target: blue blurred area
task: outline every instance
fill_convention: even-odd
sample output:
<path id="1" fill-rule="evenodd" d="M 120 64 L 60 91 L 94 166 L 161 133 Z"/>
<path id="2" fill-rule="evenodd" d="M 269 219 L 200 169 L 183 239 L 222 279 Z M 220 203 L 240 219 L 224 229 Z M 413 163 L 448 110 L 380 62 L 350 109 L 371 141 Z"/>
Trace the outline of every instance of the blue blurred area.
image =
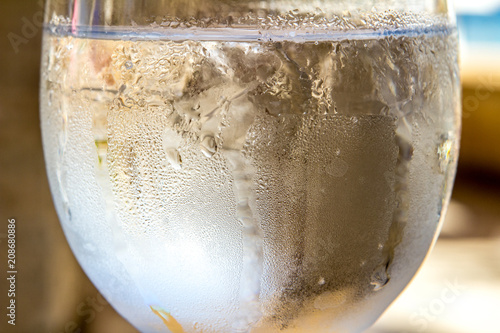
<path id="1" fill-rule="evenodd" d="M 495 12 L 488 14 L 458 14 L 457 17 L 458 26 L 462 37 L 468 42 L 477 43 L 484 43 L 500 45 L 500 9 Z"/>

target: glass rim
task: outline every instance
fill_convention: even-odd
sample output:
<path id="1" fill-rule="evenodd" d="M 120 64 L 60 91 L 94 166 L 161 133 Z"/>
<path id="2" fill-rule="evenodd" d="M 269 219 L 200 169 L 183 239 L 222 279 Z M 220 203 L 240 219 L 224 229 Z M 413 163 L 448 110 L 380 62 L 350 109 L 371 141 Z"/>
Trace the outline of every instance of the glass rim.
<path id="1" fill-rule="evenodd" d="M 456 26 L 455 13 L 445 0 L 314 0 L 310 1 L 300 0 L 269 0 L 265 1 L 251 0 L 79 0 L 47 0 L 45 8 L 44 25 L 49 26 L 70 26 L 73 33 L 77 31 L 84 32 L 90 28 L 103 31 L 113 27 L 125 27 L 136 29 L 143 27 L 158 30 L 164 29 L 176 31 L 222 29 L 256 30 L 267 31 L 302 31 L 308 34 L 321 34 L 325 32 L 342 32 L 360 30 L 374 31 L 437 30 L 431 26 Z"/>

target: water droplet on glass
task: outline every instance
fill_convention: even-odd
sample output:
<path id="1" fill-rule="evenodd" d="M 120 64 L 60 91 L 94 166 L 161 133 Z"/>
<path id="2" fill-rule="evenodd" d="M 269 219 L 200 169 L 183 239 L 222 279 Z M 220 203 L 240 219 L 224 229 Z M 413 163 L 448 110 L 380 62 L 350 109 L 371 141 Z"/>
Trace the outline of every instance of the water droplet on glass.
<path id="1" fill-rule="evenodd" d="M 373 286 L 373 290 L 376 291 L 380 290 L 389 282 L 390 278 L 387 271 L 388 268 L 388 264 L 384 264 L 377 267 L 372 275 L 370 284 Z"/>
<path id="2" fill-rule="evenodd" d="M 63 202 L 63 207 L 64 213 L 68 219 L 68 222 L 72 222 L 72 214 L 71 210 L 69 206 L 69 204 L 65 199 Z"/>
<path id="3" fill-rule="evenodd" d="M 325 172 L 329 175 L 335 177 L 340 177 L 344 176 L 347 172 L 349 168 L 349 164 L 340 158 L 336 157 L 325 167 Z"/>
<path id="4" fill-rule="evenodd" d="M 166 151 L 165 149 L 166 157 L 166 158 L 169 163 L 174 169 L 179 170 L 182 168 L 182 159 L 180 154 L 178 150 L 176 149 L 167 149 Z"/>
<path id="5" fill-rule="evenodd" d="M 401 136 L 396 136 L 396 141 L 399 147 L 399 159 L 403 161 L 409 161 L 412 159 L 413 155 L 413 146 L 410 141 Z"/>
<path id="6" fill-rule="evenodd" d="M 47 102 L 48 106 L 52 106 L 53 101 L 53 97 L 54 93 L 53 90 L 49 90 L 48 93 L 48 98 Z"/>
<path id="7" fill-rule="evenodd" d="M 179 151 L 179 147 L 181 146 L 182 141 L 182 137 L 175 131 L 168 128 L 164 130 L 163 137 L 163 147 L 165 152 L 165 156 L 167 161 L 174 169 L 179 170 L 182 168 L 182 160 L 181 155 Z"/>
<path id="8" fill-rule="evenodd" d="M 91 243 L 85 243 L 84 246 L 85 249 L 90 252 L 96 252 L 97 250 L 96 246 Z"/>
<path id="9" fill-rule="evenodd" d="M 215 139 L 213 136 L 207 135 L 202 140 L 200 144 L 201 150 L 203 154 L 207 157 L 212 157 L 215 153 L 217 148 L 216 144 Z"/>

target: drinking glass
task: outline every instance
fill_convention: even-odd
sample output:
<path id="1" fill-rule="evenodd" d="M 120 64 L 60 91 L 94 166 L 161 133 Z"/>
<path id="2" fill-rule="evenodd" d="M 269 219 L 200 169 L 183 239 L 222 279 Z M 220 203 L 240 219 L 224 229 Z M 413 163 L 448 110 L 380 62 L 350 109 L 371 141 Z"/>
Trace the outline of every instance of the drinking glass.
<path id="1" fill-rule="evenodd" d="M 372 324 L 409 283 L 435 241 L 448 203 L 456 167 L 460 121 L 460 91 L 457 64 L 457 33 L 453 15 L 445 0 L 49 0 L 46 5 L 41 84 L 41 119 L 46 165 L 55 205 L 68 242 L 83 269 L 102 294 L 123 317 L 143 332 L 360 332 Z"/>

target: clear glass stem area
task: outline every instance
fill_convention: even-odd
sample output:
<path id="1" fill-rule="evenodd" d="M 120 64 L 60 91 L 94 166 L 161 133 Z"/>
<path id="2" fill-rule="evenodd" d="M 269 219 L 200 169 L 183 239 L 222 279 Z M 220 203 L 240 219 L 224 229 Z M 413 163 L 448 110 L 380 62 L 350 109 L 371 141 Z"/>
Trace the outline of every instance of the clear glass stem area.
<path id="1" fill-rule="evenodd" d="M 435 239 L 451 190 L 458 155 L 459 97 L 456 30 L 444 3 L 384 2 L 375 9 L 372 1 L 322 2 L 323 8 L 299 1 L 248 2 L 244 1 L 120 1 L 53 1 L 48 3 L 42 61 L 41 117 L 48 175 L 60 220 L 71 247 L 86 273 L 116 310 L 143 332 L 205 332 L 359 332 L 371 325 L 411 280 Z"/>

